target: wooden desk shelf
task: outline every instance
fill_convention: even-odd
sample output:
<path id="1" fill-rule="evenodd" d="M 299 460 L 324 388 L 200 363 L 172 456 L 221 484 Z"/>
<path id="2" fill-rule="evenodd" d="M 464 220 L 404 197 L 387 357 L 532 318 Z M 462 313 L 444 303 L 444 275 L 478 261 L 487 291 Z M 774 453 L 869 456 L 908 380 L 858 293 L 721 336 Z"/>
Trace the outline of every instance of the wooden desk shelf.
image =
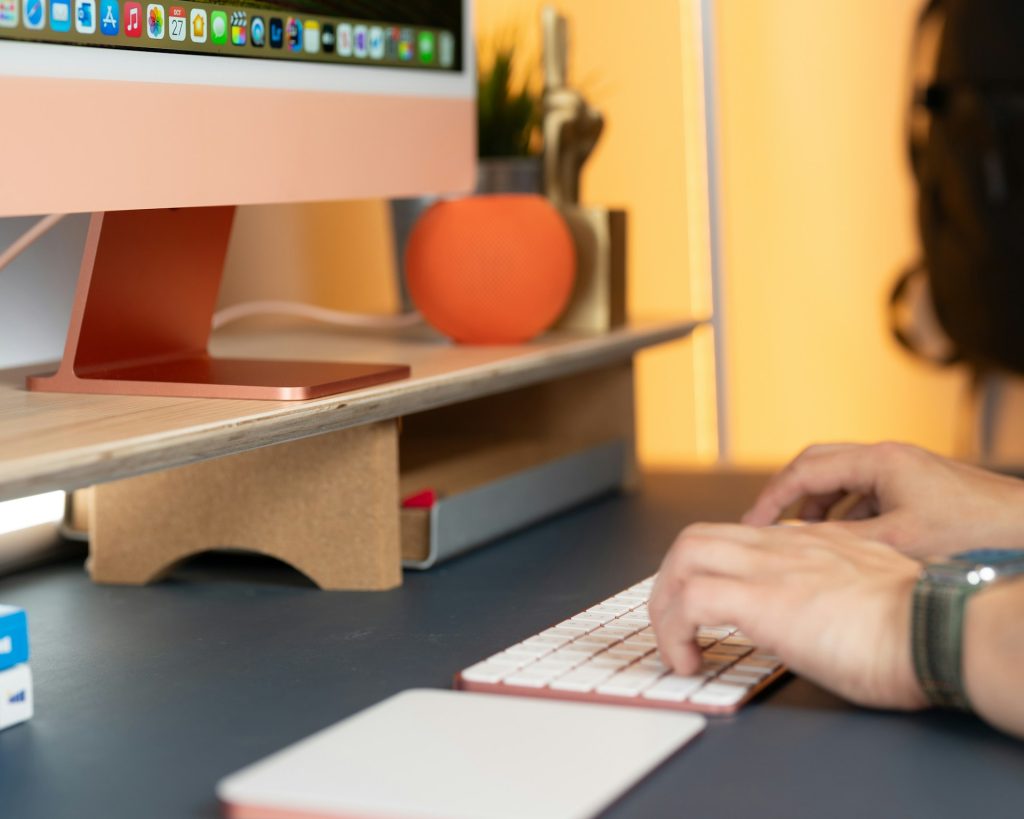
<path id="1" fill-rule="evenodd" d="M 70 489 L 112 482 L 121 487 L 147 480 L 135 477 L 166 470 L 188 476 L 211 474 L 225 480 L 220 464 L 206 468 L 204 462 L 268 447 L 284 453 L 288 442 L 363 427 L 370 429 L 399 418 L 582 373 L 627 365 L 638 350 L 687 336 L 698 322 L 688 321 L 638 322 L 604 335 L 551 334 L 531 344 L 505 347 L 464 347 L 451 344 L 422 329 L 395 334 L 344 333 L 332 328 L 306 325 L 269 330 L 235 330 L 216 334 L 210 351 L 225 356 L 410 363 L 413 371 L 410 379 L 311 401 L 283 402 L 30 393 L 24 389 L 24 375 L 46 367 L 0 371 L 0 500 L 58 489 Z M 397 567 L 388 578 L 354 583 L 363 588 L 394 586 Z M 257 463 L 258 453 L 238 459 L 239 463 Z M 342 449 L 356 444 L 358 431 L 353 431 Z M 154 476 L 149 482 L 165 491 L 166 485 Z M 372 452 L 393 452 L 378 442 Z M 393 495 L 398 493 L 398 472 L 394 473 Z M 373 481 L 388 475 L 382 466 Z"/>

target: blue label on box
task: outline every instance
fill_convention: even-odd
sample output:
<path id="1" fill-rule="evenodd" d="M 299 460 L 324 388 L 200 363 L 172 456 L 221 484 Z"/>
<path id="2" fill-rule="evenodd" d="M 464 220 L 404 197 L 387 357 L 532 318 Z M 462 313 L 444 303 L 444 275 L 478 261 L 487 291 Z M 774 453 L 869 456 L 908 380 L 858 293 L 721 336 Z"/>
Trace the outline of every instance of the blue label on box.
<path id="1" fill-rule="evenodd" d="M 0 670 L 7 669 L 19 664 L 27 662 L 29 657 L 29 645 L 26 614 L 21 608 L 0 605 Z"/>

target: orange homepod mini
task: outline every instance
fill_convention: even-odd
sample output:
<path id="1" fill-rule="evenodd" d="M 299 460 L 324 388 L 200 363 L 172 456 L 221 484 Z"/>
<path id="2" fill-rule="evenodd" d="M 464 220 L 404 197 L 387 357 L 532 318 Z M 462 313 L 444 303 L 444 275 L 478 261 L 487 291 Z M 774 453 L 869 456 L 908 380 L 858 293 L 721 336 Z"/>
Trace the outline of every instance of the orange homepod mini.
<path id="1" fill-rule="evenodd" d="M 573 287 L 576 260 L 573 239 L 561 215 L 546 199 L 537 195 L 491 195 L 439 202 L 427 210 L 415 225 L 406 247 L 405 262 L 409 292 L 418 309 L 432 326 L 458 342 L 481 344 L 519 343 L 527 341 L 553 324 L 565 308 Z"/>

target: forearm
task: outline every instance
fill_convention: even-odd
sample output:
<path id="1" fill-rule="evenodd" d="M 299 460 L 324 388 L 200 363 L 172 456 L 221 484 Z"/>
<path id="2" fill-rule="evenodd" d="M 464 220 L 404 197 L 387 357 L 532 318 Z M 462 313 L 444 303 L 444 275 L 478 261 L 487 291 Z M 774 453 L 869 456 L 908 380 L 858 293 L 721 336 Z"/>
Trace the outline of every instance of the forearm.
<path id="1" fill-rule="evenodd" d="M 1024 687 L 1024 577 L 995 586 L 976 595 L 968 602 L 963 635 L 963 657 L 964 681 L 969 699 L 976 712 L 989 723 L 1019 737 L 1024 737 L 1024 698 L 1020 695 Z"/>

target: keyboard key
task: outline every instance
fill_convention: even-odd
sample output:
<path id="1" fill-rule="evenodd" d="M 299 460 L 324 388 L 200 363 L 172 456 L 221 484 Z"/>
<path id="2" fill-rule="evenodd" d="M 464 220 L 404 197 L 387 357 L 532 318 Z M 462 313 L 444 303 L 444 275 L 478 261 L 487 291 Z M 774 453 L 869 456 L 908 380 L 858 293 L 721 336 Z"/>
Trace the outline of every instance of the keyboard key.
<path id="1" fill-rule="evenodd" d="M 764 675 L 757 675 L 738 672 L 731 668 L 726 672 L 721 674 L 716 678 L 716 682 L 735 684 L 750 687 L 755 685 L 762 679 Z"/>
<path id="2" fill-rule="evenodd" d="M 610 624 L 603 625 L 589 635 L 595 637 L 606 636 L 615 638 L 616 640 L 620 640 L 624 638 L 624 629 L 620 626 L 616 625 L 613 623 L 608 623 Z"/>
<path id="3" fill-rule="evenodd" d="M 524 640 L 522 644 L 530 646 L 548 646 L 551 650 L 562 646 L 570 642 L 570 638 L 544 635 L 542 634 Z"/>
<path id="4" fill-rule="evenodd" d="M 724 655 L 732 655 L 737 657 L 745 655 L 751 652 L 752 646 L 731 644 L 725 641 L 716 644 L 713 650 L 716 653 Z"/>
<path id="5" fill-rule="evenodd" d="M 470 682 L 483 683 L 499 683 L 509 672 L 509 668 L 506 666 L 495 665 L 484 661 L 473 666 L 463 671 L 461 675 L 463 679 Z"/>
<path id="6" fill-rule="evenodd" d="M 701 705 L 725 707 L 737 704 L 747 695 L 749 688 L 745 686 L 736 685 L 725 683 L 709 682 L 690 697 L 690 702 L 697 705 Z"/>
<path id="7" fill-rule="evenodd" d="M 596 688 L 597 693 L 615 696 L 636 696 L 649 687 L 662 676 L 662 672 L 638 669 L 634 666 L 621 671 Z"/>
<path id="8" fill-rule="evenodd" d="M 536 662 L 525 667 L 530 670 L 550 670 L 563 672 L 580 664 L 585 660 L 579 657 L 565 656 L 557 656 L 553 654 L 545 657 Z"/>
<path id="9" fill-rule="evenodd" d="M 560 671 L 535 671 L 531 668 L 522 671 L 516 672 L 504 678 L 503 682 L 505 685 L 526 687 L 533 688 L 541 688 L 545 686 L 561 673 Z"/>
<path id="10" fill-rule="evenodd" d="M 645 607 L 638 607 L 625 612 L 620 615 L 620 618 L 629 619 L 640 619 L 649 622 L 649 615 Z"/>
<path id="11" fill-rule="evenodd" d="M 610 600 L 589 609 L 586 611 L 601 613 L 611 613 L 617 616 L 630 610 L 634 607 L 626 603 Z"/>
<path id="12" fill-rule="evenodd" d="M 779 667 L 779 663 L 771 661 L 748 656 L 741 659 L 733 666 L 733 670 L 745 673 L 762 673 L 766 675 L 770 673 Z"/>
<path id="13" fill-rule="evenodd" d="M 527 657 L 522 655 L 508 654 L 508 652 L 502 652 L 488 658 L 485 662 L 497 666 L 503 666 L 514 669 L 521 667 L 531 661 L 533 657 Z"/>
<path id="14" fill-rule="evenodd" d="M 560 631 L 567 632 L 572 632 L 578 636 L 592 631 L 597 625 L 592 622 L 583 623 L 566 620 L 556 626 Z"/>
<path id="15" fill-rule="evenodd" d="M 663 677 L 642 693 L 643 697 L 654 700 L 672 702 L 682 702 L 705 684 L 705 676 L 679 676 L 672 674 Z"/>
<path id="16" fill-rule="evenodd" d="M 640 630 L 640 626 L 624 623 L 618 621 L 614 621 L 604 625 L 604 629 L 605 633 L 614 633 L 623 638 L 635 633 Z"/>
<path id="17" fill-rule="evenodd" d="M 652 670 L 656 670 L 662 673 L 666 673 L 670 670 L 656 654 L 650 654 L 640 659 L 637 664 L 641 667 Z"/>
<path id="18" fill-rule="evenodd" d="M 573 617 L 569 622 L 594 622 L 600 624 L 606 623 L 615 618 L 614 615 L 587 611 Z"/>
<path id="19" fill-rule="evenodd" d="M 575 657 L 585 659 L 603 650 L 603 646 L 578 645 L 577 643 L 572 643 L 546 656 L 555 657 Z"/>
<path id="20" fill-rule="evenodd" d="M 621 645 L 617 645 L 608 649 L 605 653 L 610 656 L 620 657 L 632 660 L 638 659 L 642 656 L 647 653 L 647 650 L 642 648 L 629 648 Z"/>
<path id="21" fill-rule="evenodd" d="M 732 665 L 737 658 L 732 655 L 726 655 L 706 652 L 702 655 L 705 664 L 721 667 Z"/>
<path id="22" fill-rule="evenodd" d="M 613 674 L 614 670 L 608 669 L 587 667 L 585 668 L 578 668 L 556 679 L 550 684 L 550 688 L 554 690 L 588 693 Z"/>
<path id="23" fill-rule="evenodd" d="M 617 650 L 628 651 L 640 654 L 647 653 L 655 649 L 653 645 L 646 643 L 631 642 L 632 637 L 627 637 L 626 640 L 621 641 L 616 644 L 610 645 L 608 649 Z"/>
<path id="24" fill-rule="evenodd" d="M 515 645 L 506 650 L 506 653 L 536 657 L 552 652 L 553 648 L 550 644 L 540 643 L 529 643 L 524 642 Z"/>
<path id="25" fill-rule="evenodd" d="M 622 638 L 620 633 L 613 631 L 605 631 L 599 630 L 587 635 L 580 637 L 573 644 L 592 645 L 609 645 L 620 642 Z"/>
<path id="26" fill-rule="evenodd" d="M 573 628 L 574 629 L 568 629 L 556 626 L 548 629 L 542 632 L 537 636 L 543 636 L 563 638 L 571 640 L 581 635 L 582 630 Z"/>
<path id="27" fill-rule="evenodd" d="M 583 667 L 605 668 L 615 670 L 619 670 L 631 664 L 633 659 L 627 658 L 610 656 L 606 653 L 595 656 L 587 661 Z"/>
<path id="28" fill-rule="evenodd" d="M 713 677 L 718 673 L 726 670 L 730 663 L 719 660 L 707 656 L 700 661 L 700 668 L 696 674 L 702 674 L 708 677 Z"/>

